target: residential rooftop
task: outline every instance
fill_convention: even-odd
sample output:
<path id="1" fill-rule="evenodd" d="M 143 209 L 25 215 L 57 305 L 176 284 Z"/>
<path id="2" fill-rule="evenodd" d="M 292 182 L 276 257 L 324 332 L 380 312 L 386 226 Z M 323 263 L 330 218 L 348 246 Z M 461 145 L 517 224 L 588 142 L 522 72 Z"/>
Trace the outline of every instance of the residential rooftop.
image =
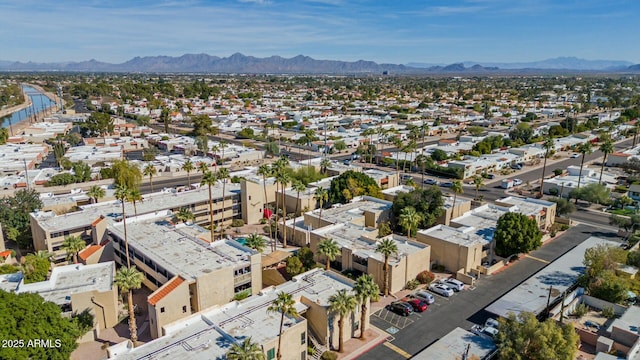
<path id="1" fill-rule="evenodd" d="M 417 360 L 448 360 L 460 358 L 467 350 L 467 346 L 469 346 L 468 353 L 469 359 L 473 359 L 475 355 L 480 359 L 484 359 L 496 350 L 496 346 L 491 339 L 477 335 L 459 327 L 456 328 L 429 346 L 424 350 L 413 356 L 412 359 Z"/>
<path id="2" fill-rule="evenodd" d="M 478 243 L 485 247 L 489 242 L 481 229 L 476 229 L 475 227 L 465 226 L 456 228 L 449 226 L 440 224 L 430 228 L 418 231 L 418 233 L 434 238 L 439 239 L 463 246 L 471 246 Z M 492 237 L 493 232 L 491 232 Z"/>
<path id="3" fill-rule="evenodd" d="M 351 203 L 333 205 L 333 207 L 329 209 L 324 209 L 322 212 L 322 220 L 334 223 L 339 223 L 352 220 L 355 218 L 359 218 L 363 216 L 365 211 L 369 211 L 373 212 L 386 210 L 391 208 L 392 202 L 367 196 L 352 199 Z M 319 209 L 312 211 L 313 214 L 319 214 Z"/>

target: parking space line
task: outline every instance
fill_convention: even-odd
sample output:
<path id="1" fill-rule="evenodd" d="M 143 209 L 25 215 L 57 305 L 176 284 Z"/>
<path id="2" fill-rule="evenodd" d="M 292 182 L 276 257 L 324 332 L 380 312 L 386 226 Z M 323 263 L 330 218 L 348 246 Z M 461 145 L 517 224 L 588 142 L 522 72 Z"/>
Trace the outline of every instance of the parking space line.
<path id="1" fill-rule="evenodd" d="M 546 260 L 535 257 L 531 255 L 526 254 L 528 255 L 526 255 L 527 257 L 540 262 L 547 264 L 551 263 L 550 262 Z"/>
<path id="2" fill-rule="evenodd" d="M 411 354 L 410 354 L 402 349 L 393 344 L 389 343 L 390 342 L 386 342 L 382 344 L 407 359 L 411 358 Z"/>

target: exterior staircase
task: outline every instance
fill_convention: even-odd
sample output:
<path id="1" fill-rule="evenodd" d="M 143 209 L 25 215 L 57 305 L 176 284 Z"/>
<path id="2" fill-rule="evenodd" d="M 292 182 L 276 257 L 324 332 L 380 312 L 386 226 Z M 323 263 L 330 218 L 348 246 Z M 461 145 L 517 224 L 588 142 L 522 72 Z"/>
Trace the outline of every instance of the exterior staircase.
<path id="1" fill-rule="evenodd" d="M 307 359 L 312 360 L 320 360 L 321 357 L 323 353 L 329 350 L 326 346 L 321 344 L 317 339 L 313 331 L 309 331 L 308 334 L 309 345 L 316 351 L 313 355 L 308 355 Z"/>

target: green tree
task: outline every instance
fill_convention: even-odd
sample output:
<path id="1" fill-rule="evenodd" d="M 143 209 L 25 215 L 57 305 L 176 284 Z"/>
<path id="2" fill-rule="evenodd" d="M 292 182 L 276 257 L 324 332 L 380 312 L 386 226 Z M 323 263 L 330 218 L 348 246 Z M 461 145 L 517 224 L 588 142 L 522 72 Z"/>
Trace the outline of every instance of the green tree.
<path id="1" fill-rule="evenodd" d="M 266 243 L 265 239 L 260 235 L 255 232 L 246 237 L 246 239 L 245 246 L 246 246 L 255 250 L 261 253 L 265 250 L 267 244 Z"/>
<path id="2" fill-rule="evenodd" d="M 476 175 L 473 178 L 473 183 L 475 187 L 475 200 L 479 200 L 479 196 L 478 195 L 479 189 L 485 185 L 484 183 L 484 179 L 482 176 Z"/>
<path id="3" fill-rule="evenodd" d="M 321 173 L 326 176 L 327 170 L 331 165 L 331 161 L 330 159 L 325 157 L 325 158 L 322 159 L 320 165 L 321 169 Z"/>
<path id="4" fill-rule="evenodd" d="M 113 118 L 111 118 L 110 114 L 101 112 L 93 112 L 84 122 L 80 123 L 80 129 L 83 137 L 92 137 L 105 136 L 108 134 L 113 132 L 114 128 Z"/>
<path id="5" fill-rule="evenodd" d="M 212 120 L 209 116 L 205 114 L 193 116 L 192 115 L 191 120 L 193 127 L 193 135 L 197 136 L 216 135 L 217 133 L 217 128 L 213 126 Z"/>
<path id="6" fill-rule="evenodd" d="M 211 242 L 215 241 L 214 232 L 213 206 L 212 191 L 212 186 L 216 185 L 217 179 L 216 175 L 209 171 L 205 171 L 203 175 L 201 181 L 201 185 L 207 185 L 208 187 L 209 204 L 210 232 Z"/>
<path id="7" fill-rule="evenodd" d="M 87 191 L 87 196 L 91 198 L 92 199 L 92 203 L 98 203 L 98 200 L 106 196 L 106 190 L 100 186 L 94 185 Z"/>
<path id="8" fill-rule="evenodd" d="M 509 212 L 502 215 L 498 220 L 496 229 L 493 240 L 495 243 L 495 251 L 498 256 L 505 257 L 522 253 L 527 253 L 540 247 L 541 243 L 542 234 L 537 225 L 535 219 L 531 219 L 524 214 L 512 212 Z"/>
<path id="9" fill-rule="evenodd" d="M 348 148 L 344 140 L 338 140 L 334 142 L 334 144 L 333 148 L 340 153 Z"/>
<path id="10" fill-rule="evenodd" d="M 440 149 L 435 149 L 431 154 L 431 158 L 435 161 L 439 162 L 448 159 L 448 156 L 446 152 Z"/>
<path id="11" fill-rule="evenodd" d="M 518 123 L 516 127 L 509 132 L 509 136 L 511 140 L 515 141 L 519 140 L 525 143 L 530 143 L 533 136 L 534 131 L 528 123 Z"/>
<path id="12" fill-rule="evenodd" d="M 227 168 L 221 167 L 218 171 L 217 176 L 218 180 L 222 181 L 223 189 L 222 205 L 221 216 L 221 223 L 223 222 L 225 217 L 225 206 L 226 188 L 226 184 L 230 178 L 229 171 Z M 222 240 L 222 238 L 223 234 L 221 232 L 220 236 L 220 240 Z M 221 228 L 222 228 L 222 224 L 221 224 Z"/>
<path id="13" fill-rule="evenodd" d="M 287 258 L 286 263 L 285 269 L 288 275 L 292 277 L 302 273 L 306 270 L 305 269 L 304 265 L 298 256 L 291 256 Z"/>
<path id="14" fill-rule="evenodd" d="M 190 220 L 193 221 L 195 217 L 193 213 L 189 208 L 185 207 L 181 208 L 176 212 L 175 217 L 178 221 L 183 221 L 181 222 L 185 223 Z"/>
<path id="15" fill-rule="evenodd" d="M 527 360 L 574 360 L 578 349 L 579 337 L 572 324 L 562 325 L 552 319 L 548 319 L 543 322 L 539 322 L 533 313 L 523 312 L 517 316 L 512 313 L 506 318 L 498 319 L 499 325 L 495 341 L 499 354 L 500 359 Z"/>
<path id="16" fill-rule="evenodd" d="M 0 128 L 0 145 L 5 145 L 9 138 L 9 132 L 7 128 Z"/>
<path id="17" fill-rule="evenodd" d="M 116 273 L 114 280 L 114 284 L 119 288 L 122 293 L 126 292 L 127 294 L 128 309 L 129 315 L 129 322 L 130 338 L 135 348 L 137 345 L 137 328 L 135 318 L 133 298 L 133 290 L 141 287 L 144 278 L 144 274 L 137 270 L 135 266 L 131 267 L 121 267 Z"/>
<path id="18" fill-rule="evenodd" d="M 242 343 L 235 342 L 231 346 L 229 350 L 226 355 L 227 360 L 264 360 L 265 358 L 264 354 L 260 345 L 256 343 L 252 342 L 251 337 L 249 337 L 244 339 Z"/>
<path id="19" fill-rule="evenodd" d="M 284 324 L 285 316 L 291 318 L 298 318 L 299 315 L 295 307 L 295 302 L 290 294 L 282 292 L 280 292 L 274 300 L 272 304 L 267 308 L 267 312 L 277 313 L 281 313 L 281 319 L 280 323 L 278 336 L 277 357 L 278 360 L 282 360 L 281 345 L 282 335 Z"/>
<path id="20" fill-rule="evenodd" d="M 187 172 L 188 178 L 188 187 L 191 188 L 191 186 L 190 173 L 195 170 L 195 166 L 191 160 L 189 159 L 187 159 L 184 163 L 181 168 L 182 170 Z"/>
<path id="21" fill-rule="evenodd" d="M 0 311 L 2 318 L 0 329 L 0 338 L 15 341 L 23 341 L 25 346 L 5 347 L 0 347 L 0 359 L 44 359 L 61 360 L 68 359 L 77 346 L 76 340 L 82 333 L 76 319 L 72 319 L 62 316 L 61 308 L 54 303 L 45 301 L 39 294 L 27 293 L 16 294 L 0 290 Z M 34 339 L 46 339 L 59 340 L 60 346 L 26 346 L 29 341 Z"/>
<path id="22" fill-rule="evenodd" d="M 385 296 L 389 295 L 389 273 L 388 269 L 389 263 L 389 258 L 394 255 L 398 253 L 398 249 L 397 245 L 394 240 L 390 239 L 384 239 L 379 241 L 375 251 L 383 255 L 384 259 L 384 265 L 383 269 L 384 275 L 384 281 L 383 292 Z"/>
<path id="23" fill-rule="evenodd" d="M 64 157 L 66 153 L 66 149 L 64 143 L 63 143 L 59 141 L 53 145 L 54 158 L 55 156 L 56 163 L 58 167 L 61 167 L 61 162 Z"/>
<path id="24" fill-rule="evenodd" d="M 150 191 L 153 192 L 153 188 L 152 177 L 157 174 L 157 170 L 153 164 L 149 163 L 144 167 L 143 171 L 143 175 L 149 177 L 149 181 Z"/>
<path id="25" fill-rule="evenodd" d="M 22 189 L 17 191 L 11 196 L 6 196 L 0 199 L 0 220 L 5 238 L 16 242 L 20 247 L 24 248 L 33 246 L 32 236 L 30 226 L 30 214 L 37 209 L 42 209 L 43 205 L 38 192 L 32 189 L 30 190 Z"/>
<path id="26" fill-rule="evenodd" d="M 325 203 L 328 199 L 329 194 L 327 190 L 321 187 L 317 187 L 319 188 L 316 188 L 314 194 L 314 198 L 318 203 L 320 211 L 319 214 L 319 221 L 321 221 L 322 217 L 322 211 L 325 204 Z"/>
<path id="27" fill-rule="evenodd" d="M 455 208 L 456 205 L 457 195 L 463 193 L 463 189 L 462 182 L 459 180 L 454 180 L 451 189 L 454 194 L 454 196 L 452 208 Z M 450 220 L 452 220 L 455 213 L 454 211 L 451 211 L 451 216 Z"/>
<path id="28" fill-rule="evenodd" d="M 603 159 L 602 161 L 600 174 L 599 181 L 600 185 L 602 182 L 602 178 L 603 172 L 607 157 L 607 155 L 613 153 L 614 149 L 613 142 L 609 139 L 610 140 L 606 140 L 600 145 L 599 149 L 603 154 Z"/>
<path id="29" fill-rule="evenodd" d="M 540 183 L 540 197 L 542 197 L 543 193 L 544 185 L 544 181 L 546 168 L 547 158 L 549 157 L 550 153 L 551 150 L 554 149 L 554 140 L 551 138 L 547 138 L 543 143 L 542 145 L 545 150 L 542 173 Z"/>
<path id="30" fill-rule="evenodd" d="M 128 188 L 137 188 L 142 180 L 142 173 L 139 167 L 134 164 L 129 163 L 127 160 L 117 160 L 112 163 L 111 169 L 112 167 L 114 181 L 114 185 L 126 186 Z"/>
<path id="31" fill-rule="evenodd" d="M 407 238 L 410 239 L 412 234 L 417 231 L 417 226 L 422 219 L 420 214 L 416 212 L 416 209 L 412 207 L 407 207 L 402 209 L 399 220 L 399 225 L 406 229 L 407 233 Z"/>
<path id="32" fill-rule="evenodd" d="M 137 202 L 143 200 L 141 191 L 137 188 L 129 188 L 128 191 L 126 196 L 127 196 L 126 200 L 132 203 L 132 204 L 134 208 L 134 215 L 138 217 L 137 208 Z"/>
<path id="33" fill-rule="evenodd" d="M 355 197 L 365 195 L 376 197 L 381 197 L 380 188 L 374 179 L 363 173 L 350 170 L 348 170 L 331 181 L 329 192 L 329 199 L 331 203 L 344 203 L 349 201 Z"/>
<path id="34" fill-rule="evenodd" d="M 337 256 L 341 254 L 341 249 L 339 245 L 334 240 L 330 238 L 326 238 L 318 243 L 318 253 L 326 257 L 326 268 L 327 272 L 330 268 L 330 262 L 335 260 Z"/>
<path id="35" fill-rule="evenodd" d="M 73 263 L 78 263 L 78 253 L 86 247 L 86 242 L 78 236 L 69 236 L 64 239 L 62 244 L 62 248 L 67 254 L 67 259 L 73 259 Z"/>
<path id="36" fill-rule="evenodd" d="M 22 258 L 22 270 L 24 274 L 25 279 L 25 283 L 31 283 L 45 281 L 51 266 L 49 259 L 40 257 L 34 254 L 28 254 Z"/>
<path id="37" fill-rule="evenodd" d="M 562 216 L 569 215 L 572 213 L 576 210 L 575 205 L 568 200 L 563 198 L 557 198 L 550 200 L 556 203 L 556 213 L 558 216 Z"/>
<path id="38" fill-rule="evenodd" d="M 592 203 L 601 204 L 605 204 L 609 203 L 611 191 L 604 184 L 596 183 L 592 183 L 579 188 L 572 189 L 569 195 L 572 198 L 578 199 Z"/>
<path id="39" fill-rule="evenodd" d="M 367 304 L 369 301 L 374 302 L 378 301 L 380 290 L 371 275 L 364 274 L 357 278 L 353 289 L 357 299 L 361 306 L 360 335 L 360 339 L 364 339 L 366 330 L 365 325 L 367 317 Z"/>
<path id="40" fill-rule="evenodd" d="M 392 206 L 392 223 L 398 232 L 400 228 L 399 222 L 402 209 L 409 207 L 413 207 L 422 218 L 416 228 L 425 229 L 431 227 L 442 214 L 444 211 L 444 202 L 441 192 L 438 187 L 431 186 L 422 189 L 418 188 L 407 193 L 399 193 L 394 200 Z"/>
<path id="41" fill-rule="evenodd" d="M 587 154 L 591 154 L 592 150 L 592 147 L 590 142 L 586 142 L 579 145 L 577 150 L 582 154 L 581 161 L 580 170 L 578 178 L 578 181 L 576 189 L 580 188 L 581 179 L 582 177 L 582 173 L 585 157 Z M 578 200 L 578 199 L 576 196 L 575 201 L 576 205 Z"/>
<path id="42" fill-rule="evenodd" d="M 339 315 L 338 323 L 339 331 L 339 339 L 338 352 L 344 352 L 344 322 L 348 315 L 355 310 L 358 304 L 355 296 L 351 294 L 347 293 L 346 289 L 340 289 L 333 295 L 329 297 L 329 311 Z"/>
<path id="43" fill-rule="evenodd" d="M 273 157 L 278 156 L 280 152 L 279 148 L 278 143 L 271 141 L 266 143 L 264 147 L 265 151 L 265 156 L 269 157 Z"/>

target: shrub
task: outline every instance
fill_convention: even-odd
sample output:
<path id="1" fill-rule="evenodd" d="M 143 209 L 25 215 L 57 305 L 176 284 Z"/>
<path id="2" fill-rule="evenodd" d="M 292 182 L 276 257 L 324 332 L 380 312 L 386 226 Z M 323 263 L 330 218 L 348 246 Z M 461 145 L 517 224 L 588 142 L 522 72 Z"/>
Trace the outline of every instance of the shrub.
<path id="1" fill-rule="evenodd" d="M 310 356 L 314 356 L 316 352 L 315 348 L 311 347 L 313 346 L 308 346 L 307 349 L 307 354 Z"/>
<path id="2" fill-rule="evenodd" d="M 579 318 L 585 315 L 589 311 L 589 307 L 586 304 L 582 303 L 580 304 L 578 304 L 573 311 L 572 315 L 573 315 Z"/>
<path id="3" fill-rule="evenodd" d="M 241 219 L 233 219 L 232 222 L 231 226 L 234 227 L 240 227 L 244 226 L 244 221 Z"/>
<path id="4" fill-rule="evenodd" d="M 556 188 L 553 188 L 549 189 L 549 194 L 553 196 L 557 196 L 559 194 L 559 190 Z"/>
<path id="5" fill-rule="evenodd" d="M 419 273 L 416 278 L 417 281 L 422 284 L 429 284 L 435 279 L 435 275 L 431 272 L 427 270 L 426 270 Z"/>
<path id="6" fill-rule="evenodd" d="M 558 176 L 563 174 L 564 170 L 558 168 L 553 170 L 554 175 Z"/>
<path id="7" fill-rule="evenodd" d="M 418 286 L 420 283 L 418 280 L 414 279 L 412 279 L 407 282 L 405 286 L 405 289 L 410 290 L 415 290 Z"/>
<path id="8" fill-rule="evenodd" d="M 233 300 L 241 301 L 242 300 L 248 298 L 251 294 L 252 293 L 251 289 L 246 289 L 234 295 Z"/>
<path id="9" fill-rule="evenodd" d="M 608 319 L 611 319 L 616 317 L 615 311 L 614 311 L 613 307 L 609 306 L 605 307 L 603 307 L 601 311 L 602 315 Z"/>
<path id="10" fill-rule="evenodd" d="M 437 272 L 443 272 L 445 270 L 445 266 L 440 264 L 437 264 L 433 266 L 433 270 Z"/>
<path id="11" fill-rule="evenodd" d="M 267 219 L 265 218 L 261 218 L 260 220 L 260 224 L 264 225 L 265 224 L 267 223 Z"/>
<path id="12" fill-rule="evenodd" d="M 321 357 L 321 360 L 337 360 L 338 357 L 336 353 L 331 351 L 327 351 L 323 353 Z"/>

